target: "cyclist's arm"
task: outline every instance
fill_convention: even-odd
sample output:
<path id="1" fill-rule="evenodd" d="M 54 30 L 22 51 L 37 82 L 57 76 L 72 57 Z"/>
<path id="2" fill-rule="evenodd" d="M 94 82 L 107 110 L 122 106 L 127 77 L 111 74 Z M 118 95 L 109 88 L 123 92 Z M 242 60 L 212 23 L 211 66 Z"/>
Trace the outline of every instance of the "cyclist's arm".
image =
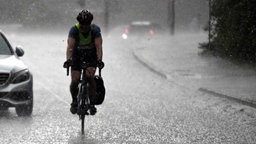
<path id="1" fill-rule="evenodd" d="M 69 59 L 71 59 L 74 47 L 75 47 L 75 39 L 71 37 L 68 37 L 67 44 L 66 57 L 67 61 Z"/>
<path id="2" fill-rule="evenodd" d="M 96 38 L 95 39 L 95 45 L 97 50 L 97 54 L 98 60 L 102 60 L 103 54 L 102 46 L 103 40 L 101 36 L 100 36 Z"/>

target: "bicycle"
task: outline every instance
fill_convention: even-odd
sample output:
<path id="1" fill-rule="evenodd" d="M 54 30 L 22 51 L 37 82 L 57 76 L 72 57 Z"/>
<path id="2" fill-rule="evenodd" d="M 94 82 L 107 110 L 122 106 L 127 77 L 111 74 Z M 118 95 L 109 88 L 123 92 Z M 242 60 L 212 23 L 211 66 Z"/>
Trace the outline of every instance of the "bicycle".
<path id="1" fill-rule="evenodd" d="M 91 66 L 89 63 L 83 62 L 81 64 L 81 76 L 80 78 L 78 87 L 79 89 L 77 97 L 78 105 L 77 109 L 77 113 L 79 117 L 79 120 L 81 120 L 81 131 L 83 135 L 84 133 L 84 120 L 86 115 L 89 115 L 88 111 L 90 111 L 92 106 L 90 102 L 89 90 L 90 84 L 86 75 L 86 69 Z M 67 77 L 69 74 L 69 67 L 71 66 L 70 62 L 67 67 Z M 101 68 L 99 68 L 99 75 L 101 78 Z"/>

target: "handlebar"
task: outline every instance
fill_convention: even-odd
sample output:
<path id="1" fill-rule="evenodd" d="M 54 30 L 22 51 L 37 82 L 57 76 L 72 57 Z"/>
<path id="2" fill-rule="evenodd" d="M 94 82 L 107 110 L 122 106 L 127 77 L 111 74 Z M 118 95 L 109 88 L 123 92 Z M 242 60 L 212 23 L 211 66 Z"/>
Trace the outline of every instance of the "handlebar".
<path id="1" fill-rule="evenodd" d="M 94 66 L 92 64 L 83 62 L 81 65 L 81 68 L 84 69 L 89 68 L 87 67 Z M 67 65 L 64 64 L 64 68 L 66 68 L 67 72 L 67 76 L 69 76 L 69 70 L 72 65 L 71 63 L 67 63 Z M 99 75 L 101 78 L 101 72 L 102 68 L 100 68 L 97 66 L 99 69 Z"/>

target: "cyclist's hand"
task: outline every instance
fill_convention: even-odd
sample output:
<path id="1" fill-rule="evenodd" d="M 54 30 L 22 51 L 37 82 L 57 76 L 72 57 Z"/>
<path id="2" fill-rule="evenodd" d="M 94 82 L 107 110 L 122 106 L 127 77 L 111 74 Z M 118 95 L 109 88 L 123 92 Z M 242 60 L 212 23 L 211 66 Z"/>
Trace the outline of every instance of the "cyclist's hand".
<path id="1" fill-rule="evenodd" d="M 104 67 L 104 62 L 102 60 L 98 60 L 97 65 L 99 69 L 105 68 Z"/>
<path id="2" fill-rule="evenodd" d="M 73 60 L 69 59 L 65 61 L 63 65 L 64 68 L 68 68 L 70 65 L 72 61 Z"/>

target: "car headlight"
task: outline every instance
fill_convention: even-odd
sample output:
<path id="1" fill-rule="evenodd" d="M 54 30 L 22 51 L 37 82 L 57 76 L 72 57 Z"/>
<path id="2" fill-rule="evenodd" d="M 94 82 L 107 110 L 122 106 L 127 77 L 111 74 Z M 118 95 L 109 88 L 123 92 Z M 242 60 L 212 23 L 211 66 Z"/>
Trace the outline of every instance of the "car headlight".
<path id="1" fill-rule="evenodd" d="M 28 70 L 22 70 L 24 71 L 20 71 L 14 74 L 14 79 L 13 77 L 12 83 L 14 83 L 14 84 L 22 82 L 28 80 L 30 76 L 30 74 Z"/>
<path id="2" fill-rule="evenodd" d="M 126 34 L 122 34 L 122 38 L 124 39 L 127 39 L 128 37 L 128 35 Z"/>

